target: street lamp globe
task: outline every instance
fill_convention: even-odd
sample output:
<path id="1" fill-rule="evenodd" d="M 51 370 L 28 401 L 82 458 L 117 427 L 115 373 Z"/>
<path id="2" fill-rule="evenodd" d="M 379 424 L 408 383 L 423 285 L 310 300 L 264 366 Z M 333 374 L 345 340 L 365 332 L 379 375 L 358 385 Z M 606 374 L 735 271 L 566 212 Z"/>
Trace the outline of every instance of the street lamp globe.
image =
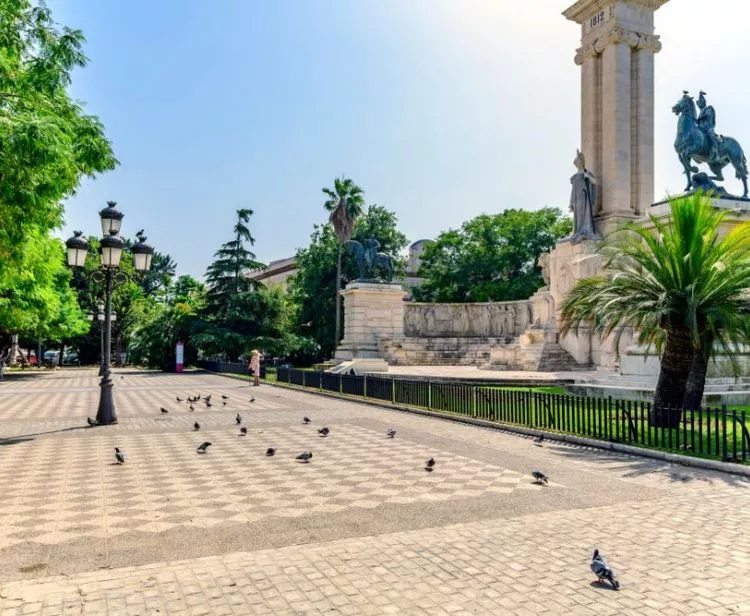
<path id="1" fill-rule="evenodd" d="M 107 201 L 107 207 L 103 208 L 99 213 L 101 221 L 102 234 L 105 238 L 113 234 L 119 234 L 124 215 L 116 206 L 116 201 Z"/>
<path id="2" fill-rule="evenodd" d="M 101 262 L 103 267 L 108 268 L 115 268 L 119 267 L 120 262 L 123 250 L 125 244 L 121 238 L 117 236 L 117 232 L 112 232 L 112 234 L 104 237 L 101 241 Z"/>
<path id="3" fill-rule="evenodd" d="M 89 245 L 87 241 L 82 236 L 82 231 L 74 231 L 74 236 L 68 239 L 66 242 L 68 265 L 72 267 L 83 267 L 88 253 Z"/>
<path id="4" fill-rule="evenodd" d="M 145 243 L 146 237 L 142 235 L 138 235 L 138 242 L 132 246 L 131 251 L 133 255 L 135 269 L 139 272 L 145 272 L 150 270 L 154 251 L 153 247 Z"/>

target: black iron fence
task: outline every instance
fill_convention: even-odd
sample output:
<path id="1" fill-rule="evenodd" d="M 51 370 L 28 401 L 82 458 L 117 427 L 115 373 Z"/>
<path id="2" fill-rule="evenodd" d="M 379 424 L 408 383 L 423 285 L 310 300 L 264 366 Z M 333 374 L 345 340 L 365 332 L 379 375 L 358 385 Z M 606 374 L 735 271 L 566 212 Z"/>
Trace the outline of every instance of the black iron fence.
<path id="1" fill-rule="evenodd" d="M 507 388 L 475 384 L 368 376 L 344 375 L 278 367 L 276 381 L 330 392 L 509 424 L 588 437 L 596 439 L 744 463 L 750 458 L 750 434 L 747 427 L 746 410 L 708 409 L 690 411 L 679 409 L 654 409 L 650 403 L 537 392 L 520 388 Z"/>
<path id="2" fill-rule="evenodd" d="M 196 362 L 198 367 L 212 372 L 236 374 L 248 374 L 248 367 L 247 363 L 239 362 L 227 362 L 204 360 L 199 360 Z M 266 368 L 265 364 L 261 363 L 260 370 L 260 378 L 266 378 Z"/>

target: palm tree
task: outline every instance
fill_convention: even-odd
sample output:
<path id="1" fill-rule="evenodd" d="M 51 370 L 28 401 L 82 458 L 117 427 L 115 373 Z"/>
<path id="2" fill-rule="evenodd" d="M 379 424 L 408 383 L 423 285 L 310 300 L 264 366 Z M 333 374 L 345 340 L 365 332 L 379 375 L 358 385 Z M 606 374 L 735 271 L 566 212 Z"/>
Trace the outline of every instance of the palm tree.
<path id="1" fill-rule="evenodd" d="M 329 219 L 333 226 L 339 242 L 337 259 L 335 325 L 335 346 L 340 342 L 340 327 L 341 323 L 340 314 L 341 309 L 340 300 L 342 253 L 344 244 L 351 239 L 355 220 L 362 213 L 364 205 L 363 190 L 350 179 L 342 177 L 335 179 L 333 189 L 325 188 L 321 190 L 328 198 L 323 205 L 330 214 Z"/>
<path id="2" fill-rule="evenodd" d="M 650 423 L 655 426 L 674 427 L 678 424 L 682 413 L 668 410 L 682 408 L 684 403 L 693 404 L 702 397 L 708 360 L 716 341 L 729 353 L 736 351 L 736 343 L 746 338 L 747 318 L 743 312 L 750 286 L 750 223 L 737 224 L 722 240 L 718 236 L 724 214 L 712 207 L 710 195 L 695 193 L 689 196 L 670 200 L 670 213 L 665 221 L 650 216 L 651 225 L 628 223 L 603 242 L 600 248 L 604 258 L 604 275 L 580 280 L 562 304 L 561 333 L 576 332 L 580 326 L 590 325 L 601 337 L 613 336 L 617 345 L 625 328 L 633 328 L 638 334 L 639 342 L 655 348 L 661 356 L 661 366 Z"/>

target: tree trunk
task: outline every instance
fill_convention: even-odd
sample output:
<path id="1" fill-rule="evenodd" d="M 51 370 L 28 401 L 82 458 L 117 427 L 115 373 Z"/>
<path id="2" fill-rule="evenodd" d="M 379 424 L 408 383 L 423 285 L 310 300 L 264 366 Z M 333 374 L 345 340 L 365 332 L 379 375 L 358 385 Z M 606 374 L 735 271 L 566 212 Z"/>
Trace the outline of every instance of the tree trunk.
<path id="1" fill-rule="evenodd" d="M 336 292 L 335 301 L 336 305 L 335 310 L 335 336 L 334 353 L 340 342 L 341 314 L 340 289 L 341 283 L 342 251 L 342 244 L 339 243 L 338 249 L 336 283 Z"/>
<path id="2" fill-rule="evenodd" d="M 698 349 L 694 354 L 687 382 L 683 403 L 684 409 L 695 410 L 700 409 L 704 391 L 710 350 Z"/>
<path id="3" fill-rule="evenodd" d="M 653 407 L 649 420 L 650 425 L 654 427 L 678 427 L 680 422 L 682 405 L 693 358 L 693 347 L 690 332 L 686 327 L 668 329 L 664 352 L 661 361 L 661 368 L 655 394 Z"/>

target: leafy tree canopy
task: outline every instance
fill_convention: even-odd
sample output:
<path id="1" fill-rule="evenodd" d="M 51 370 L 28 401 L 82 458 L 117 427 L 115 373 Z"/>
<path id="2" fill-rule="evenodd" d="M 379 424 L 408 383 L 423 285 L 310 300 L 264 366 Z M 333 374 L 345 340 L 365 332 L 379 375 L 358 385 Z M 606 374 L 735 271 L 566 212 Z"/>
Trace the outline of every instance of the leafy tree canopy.
<path id="1" fill-rule="evenodd" d="M 551 249 L 558 240 L 571 232 L 571 221 L 555 208 L 544 208 L 537 211 L 511 209 L 495 215 L 481 215 L 463 224 L 460 230 L 451 230 L 441 233 L 435 241 L 428 243 L 422 254 L 420 273 L 425 279 L 424 283 L 413 291 L 416 301 L 444 302 L 474 302 L 519 300 L 528 298 L 544 284 L 537 262 L 539 255 Z"/>
<path id="2" fill-rule="evenodd" d="M 236 211 L 237 221 L 234 227 L 234 235 L 233 239 L 223 244 L 214 255 L 215 259 L 208 267 L 205 276 L 208 288 L 207 295 L 207 300 L 209 312 L 218 318 L 222 318 L 229 310 L 235 296 L 256 289 L 259 283 L 249 277 L 250 273 L 263 268 L 265 265 L 255 260 L 257 256 L 247 247 L 253 245 L 255 241 L 249 229 L 248 224 L 253 213 L 252 209 L 240 209 Z"/>
<path id="3" fill-rule="evenodd" d="M 19 267 L 0 276 L 0 331 L 9 331 L 29 336 L 57 339 L 78 335 L 88 330 L 89 324 L 79 306 L 74 292 L 70 287 L 71 272 L 66 265 L 65 249 L 61 242 L 36 229 L 29 234 L 23 245 Z"/>
<path id="4" fill-rule="evenodd" d="M 81 105 L 70 98 L 67 89 L 74 69 L 85 65 L 86 59 L 82 51 L 83 36 L 80 31 L 58 26 L 53 22 L 49 9 L 43 6 L 34 6 L 30 0 L 0 0 L 0 279 L 12 268 L 29 267 L 29 260 L 21 252 L 29 246 L 25 239 L 36 229 L 46 233 L 60 224 L 62 219 L 61 200 L 73 193 L 82 178 L 114 168 L 117 162 L 98 118 L 84 112 Z"/>

